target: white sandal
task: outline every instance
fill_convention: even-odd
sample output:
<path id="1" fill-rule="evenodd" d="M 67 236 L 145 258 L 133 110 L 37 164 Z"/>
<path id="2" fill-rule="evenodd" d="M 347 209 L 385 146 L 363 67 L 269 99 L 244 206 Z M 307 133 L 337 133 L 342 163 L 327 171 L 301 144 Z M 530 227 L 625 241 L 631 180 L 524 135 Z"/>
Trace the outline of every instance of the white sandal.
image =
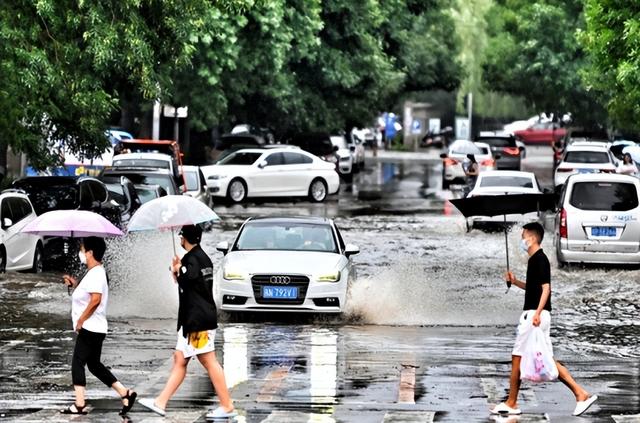
<path id="1" fill-rule="evenodd" d="M 519 409 L 515 409 L 508 406 L 503 402 L 494 407 L 491 411 L 492 414 L 496 414 L 519 415 L 523 412 Z"/>
<path id="2" fill-rule="evenodd" d="M 147 398 L 145 398 L 138 401 L 139 404 L 156 413 L 164 417 L 166 414 L 165 410 L 161 408 L 156 405 L 153 399 Z"/>

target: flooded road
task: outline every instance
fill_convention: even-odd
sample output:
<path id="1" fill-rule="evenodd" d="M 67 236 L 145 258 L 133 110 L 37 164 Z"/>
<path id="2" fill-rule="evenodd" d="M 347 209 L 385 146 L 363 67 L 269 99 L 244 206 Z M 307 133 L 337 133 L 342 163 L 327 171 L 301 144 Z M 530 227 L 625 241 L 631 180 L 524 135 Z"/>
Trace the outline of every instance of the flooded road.
<path id="1" fill-rule="evenodd" d="M 359 276 L 350 289 L 346 312 L 343 316 L 271 315 L 222 316 L 217 338 L 218 353 L 241 415 L 237 422 L 366 422 L 491 421 L 487 410 L 506 395 L 511 347 L 524 293 L 515 288 L 504 294 L 505 246 L 502 232 L 467 231 L 465 221 L 446 200 L 458 194 L 441 190 L 441 167 L 436 151 L 415 158 L 391 156 L 368 160 L 367 169 L 341 188 L 340 194 L 322 204 L 290 200 L 215 206 L 223 221 L 203 236 L 203 246 L 217 265 L 223 256 L 214 249 L 218 241 L 231 241 L 243 221 L 250 216 L 305 215 L 333 217 L 346 242 L 357 244 L 362 252 L 354 258 Z M 568 390 L 558 383 L 525 386 L 519 402 L 526 414 L 517 421 L 623 422 L 640 413 L 640 271 L 636 269 L 594 268 L 557 269 L 551 243 L 554 234 L 548 232 L 543 246 L 552 262 L 553 312 L 552 338 L 559 358 L 566 363 L 577 380 L 601 397 L 597 407 L 581 418 L 569 417 L 575 405 Z M 70 385 L 70 359 L 74 340 L 69 317 L 70 299 L 57 275 L 6 274 L 0 284 L 0 419 L 27 421 L 66 421 L 54 411 L 72 400 Z M 132 385 L 144 396 L 157 394 L 166 378 L 175 341 L 176 292 L 167 269 L 172 252 L 170 233 L 133 235 L 110 243 L 106 264 L 111 280 L 109 312 L 111 327 L 103 352 L 104 361 L 128 385 Z M 136 406 L 129 421 L 203 421 L 207 406 L 213 405 L 212 389 L 198 364 L 193 363 L 188 378 L 170 405 L 167 419 L 158 419 Z M 88 395 L 92 413 L 72 421 L 117 421 L 118 401 L 91 376 Z M 531 150 L 524 169 L 535 171 L 542 185 L 551 183 L 551 157 L 544 151 Z M 527 258 L 518 251 L 519 228 L 509 231 L 509 252 L 514 272 L 523 279 Z"/>

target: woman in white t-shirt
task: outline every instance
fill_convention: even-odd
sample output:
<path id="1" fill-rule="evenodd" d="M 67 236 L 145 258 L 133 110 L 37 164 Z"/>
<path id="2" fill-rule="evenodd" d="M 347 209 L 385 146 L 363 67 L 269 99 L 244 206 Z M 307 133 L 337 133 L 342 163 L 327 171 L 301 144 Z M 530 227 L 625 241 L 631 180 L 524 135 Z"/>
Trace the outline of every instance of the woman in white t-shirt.
<path id="1" fill-rule="evenodd" d="M 625 153 L 623 157 L 623 161 L 617 166 L 616 172 L 620 174 L 624 174 L 634 176 L 638 175 L 638 169 L 629 153 Z"/>
<path id="2" fill-rule="evenodd" d="M 85 391 L 86 382 L 85 373 L 85 367 L 104 384 L 114 389 L 121 396 L 123 405 L 120 414 L 124 415 L 132 408 L 137 396 L 136 392 L 125 387 L 101 362 L 102 345 L 108 330 L 108 325 L 106 315 L 108 299 L 108 281 L 102 262 L 106 247 L 105 241 L 101 238 L 95 237 L 83 238 L 80 250 L 79 257 L 81 262 L 87 267 L 87 272 L 79 283 L 72 277 L 68 275 L 63 276 L 65 285 L 75 287 L 72 297 L 72 318 L 73 326 L 77 334 L 72 363 L 72 377 L 75 393 L 75 403 L 60 412 L 64 414 L 86 414 Z"/>

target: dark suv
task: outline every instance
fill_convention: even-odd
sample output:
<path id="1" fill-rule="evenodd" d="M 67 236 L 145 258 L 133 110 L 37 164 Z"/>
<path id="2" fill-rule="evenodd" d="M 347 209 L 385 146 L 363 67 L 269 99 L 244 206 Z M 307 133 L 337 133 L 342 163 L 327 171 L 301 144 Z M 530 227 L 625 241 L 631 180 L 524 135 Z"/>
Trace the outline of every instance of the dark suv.
<path id="1" fill-rule="evenodd" d="M 492 154 L 496 160 L 496 168 L 502 170 L 515 170 L 520 171 L 523 152 L 523 148 L 518 145 L 514 136 L 509 134 L 490 134 L 485 135 L 481 134 L 475 138 L 475 142 L 480 142 L 488 144 L 490 146 Z"/>
<path id="2" fill-rule="evenodd" d="M 86 210 L 100 214 L 117 226 L 122 228 L 123 224 L 122 214 L 126 207 L 114 202 L 105 184 L 95 178 L 83 176 L 34 176 L 20 179 L 13 182 L 12 187 L 25 192 L 29 198 L 37 215 L 56 210 Z M 44 237 L 44 261 L 46 266 L 66 268 L 76 262 L 77 248 L 77 242 L 62 237 Z"/>

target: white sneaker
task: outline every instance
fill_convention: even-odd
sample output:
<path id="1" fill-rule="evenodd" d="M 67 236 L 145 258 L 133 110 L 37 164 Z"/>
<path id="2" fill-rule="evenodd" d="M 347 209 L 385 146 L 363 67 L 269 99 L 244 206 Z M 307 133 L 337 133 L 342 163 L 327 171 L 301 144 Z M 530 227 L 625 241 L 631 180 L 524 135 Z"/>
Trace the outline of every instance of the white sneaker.
<path id="1" fill-rule="evenodd" d="M 205 417 L 207 420 L 211 420 L 226 419 L 234 417 L 238 415 L 238 414 L 235 409 L 232 410 L 228 412 L 224 410 L 225 409 L 221 406 L 217 408 L 212 410 L 209 410 Z"/>
<path id="2" fill-rule="evenodd" d="M 587 411 L 590 406 L 593 405 L 598 398 L 597 395 L 591 395 L 587 400 L 583 401 L 577 401 L 577 403 L 575 409 L 573 413 L 574 416 L 578 416 L 582 414 L 586 411 Z"/>
<path id="3" fill-rule="evenodd" d="M 154 399 L 149 398 L 139 399 L 138 403 L 143 406 L 152 411 L 164 417 L 166 415 L 165 410 L 159 407 L 155 404 Z"/>
<path id="4" fill-rule="evenodd" d="M 515 409 L 508 406 L 503 402 L 493 408 L 491 411 L 492 414 L 497 414 L 518 415 L 522 414 L 521 410 L 516 408 Z"/>

